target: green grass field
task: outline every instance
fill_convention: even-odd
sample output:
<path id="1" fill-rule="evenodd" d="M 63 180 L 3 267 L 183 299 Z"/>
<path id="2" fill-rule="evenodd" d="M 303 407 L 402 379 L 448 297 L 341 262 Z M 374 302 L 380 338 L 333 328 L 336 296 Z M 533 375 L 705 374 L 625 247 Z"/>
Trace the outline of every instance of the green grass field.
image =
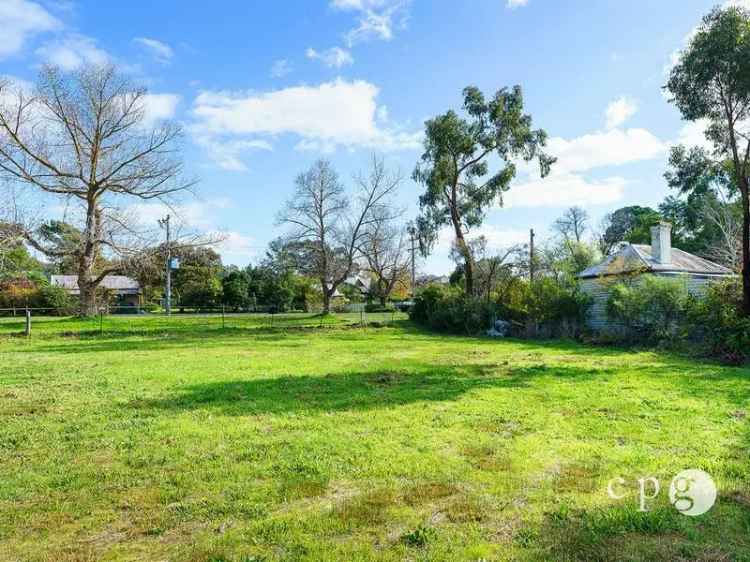
<path id="1" fill-rule="evenodd" d="M 750 560 L 750 369 L 724 367 L 653 352 L 638 352 L 560 342 L 501 341 L 430 334 L 388 314 L 366 329 L 356 325 L 358 315 L 327 318 L 295 316 L 231 316 L 222 325 L 220 317 L 129 317 L 87 321 L 35 319 L 31 339 L 23 338 L 21 319 L 0 319 L 0 559 L 32 561 L 147 560 L 229 561 L 500 560 Z M 719 486 L 719 501 L 709 513 L 693 518 L 678 513 L 669 503 L 666 490 L 672 477 L 685 468 L 703 468 Z M 658 477 L 663 489 L 646 512 L 638 512 L 637 478 Z M 618 476 L 627 479 L 627 497 L 616 501 L 607 495 L 607 482 Z"/>

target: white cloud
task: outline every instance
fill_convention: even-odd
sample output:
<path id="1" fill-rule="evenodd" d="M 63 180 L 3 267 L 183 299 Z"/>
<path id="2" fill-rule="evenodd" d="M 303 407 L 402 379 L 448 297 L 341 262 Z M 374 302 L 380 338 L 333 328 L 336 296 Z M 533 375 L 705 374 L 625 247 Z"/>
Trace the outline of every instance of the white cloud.
<path id="1" fill-rule="evenodd" d="M 152 38 L 142 37 L 136 37 L 134 41 L 149 50 L 156 60 L 161 63 L 168 63 L 173 57 L 174 53 L 172 48 L 168 44 Z"/>
<path id="2" fill-rule="evenodd" d="M 633 99 L 626 96 L 621 96 L 610 103 L 605 110 L 606 128 L 608 129 L 612 129 L 621 125 L 636 113 L 638 109 L 637 102 Z"/>
<path id="3" fill-rule="evenodd" d="M 1 0 L 0 5 L 0 20 L 3 26 L 3 32 L 0 41 L 0 59 L 10 56 L 19 52 L 28 38 L 36 34 L 57 29 L 61 26 L 61 23 L 39 4 L 28 0 Z"/>
<path id="4" fill-rule="evenodd" d="M 219 226 L 220 220 L 218 215 L 224 210 L 231 207 L 231 201 L 220 197 L 204 200 L 193 200 L 177 205 L 169 205 L 159 202 L 138 203 L 130 206 L 127 210 L 128 215 L 134 219 L 144 229 L 150 228 L 157 234 L 157 221 L 169 214 L 172 219 L 173 228 L 177 232 L 202 234 L 211 239 L 220 241 L 213 246 L 221 256 L 224 263 L 230 264 L 245 265 L 260 252 L 260 247 L 253 238 L 232 230 L 225 229 Z"/>
<path id="5" fill-rule="evenodd" d="M 469 233 L 468 238 L 473 240 L 483 235 L 487 241 L 487 249 L 490 254 L 495 253 L 512 246 L 528 242 L 530 232 L 526 229 L 508 228 L 500 227 L 486 222 L 479 227 L 472 229 Z M 452 227 L 445 227 L 439 231 L 436 246 L 436 252 L 449 252 L 452 247 L 455 240 L 455 234 Z"/>
<path id="6" fill-rule="evenodd" d="M 668 150 L 668 144 L 663 142 L 647 130 L 638 128 L 631 129 L 613 129 L 608 131 L 586 134 L 569 140 L 558 137 L 549 138 L 547 150 L 550 154 L 557 157 L 558 161 L 553 167 L 556 172 L 581 172 L 600 167 L 622 165 L 634 162 L 653 159 L 660 156 Z"/>
<path id="7" fill-rule="evenodd" d="M 344 66 L 353 64 L 354 60 L 350 52 L 339 47 L 332 47 L 332 48 L 319 52 L 312 48 L 308 48 L 306 52 L 307 58 L 320 61 L 327 66 L 333 68 L 340 68 Z"/>
<path id="8" fill-rule="evenodd" d="M 160 121 L 171 119 L 174 117 L 177 106 L 180 100 L 180 96 L 173 94 L 146 94 L 143 99 L 144 101 L 144 118 L 142 124 L 145 127 L 152 127 Z"/>
<path id="9" fill-rule="evenodd" d="M 292 72 L 292 67 L 287 59 L 277 59 L 272 65 L 270 73 L 273 78 L 280 78 Z"/>
<path id="10" fill-rule="evenodd" d="M 109 55 L 98 47 L 95 40 L 86 36 L 73 34 L 61 39 L 50 42 L 37 49 L 36 54 L 47 62 L 58 66 L 65 71 L 76 70 L 85 64 L 102 65 L 107 64 L 110 60 Z"/>
<path id="11" fill-rule="evenodd" d="M 273 150 L 272 145 L 268 141 L 258 139 L 250 140 L 223 140 L 215 138 L 211 136 L 200 136 L 194 136 L 194 141 L 200 146 L 205 149 L 210 159 L 213 161 L 222 169 L 230 171 L 247 171 L 248 167 L 243 161 L 242 156 L 247 153 L 256 150 Z"/>
<path id="12" fill-rule="evenodd" d="M 523 7 L 527 5 L 528 4 L 528 0 L 507 0 L 506 5 L 506 7 L 510 9 L 514 9 L 519 7 Z"/>
<path id="13" fill-rule="evenodd" d="M 407 11 L 410 0 L 331 0 L 331 6 L 336 9 L 344 11 L 357 11 L 358 25 L 345 34 L 345 38 L 349 46 L 359 42 L 375 39 L 390 41 L 393 37 L 393 31 L 395 24 L 404 27 L 408 16 Z"/>
<path id="14" fill-rule="evenodd" d="M 529 178 L 523 182 L 513 184 L 510 189 L 504 196 L 504 207 L 568 207 L 574 205 L 585 206 L 608 205 L 621 201 L 627 181 L 619 176 L 609 177 L 602 180 L 588 180 L 578 174 L 563 172 L 554 172 L 545 178 Z"/>
<path id="15" fill-rule="evenodd" d="M 221 255 L 223 264 L 230 264 L 242 266 L 249 264 L 251 260 L 257 257 L 261 251 L 258 243 L 254 238 L 235 231 L 220 230 L 207 233 L 222 240 L 215 247 L 216 251 Z"/>
<path id="16" fill-rule="evenodd" d="M 710 151 L 714 148 L 712 143 L 705 137 L 705 131 L 709 124 L 707 118 L 692 122 L 686 122 L 680 130 L 678 134 L 678 138 L 675 144 L 682 144 L 690 147 L 695 146 L 699 146 Z"/>
<path id="17" fill-rule="evenodd" d="M 750 10 L 750 0 L 729 0 L 723 3 L 724 8 L 732 6 L 746 9 Z"/>
<path id="18" fill-rule="evenodd" d="M 145 227 L 156 225 L 158 220 L 168 214 L 172 217 L 176 229 L 184 229 L 196 231 L 211 231 L 218 230 L 216 212 L 231 206 L 229 200 L 222 198 L 215 198 L 204 200 L 193 200 L 179 204 L 168 205 L 159 201 L 136 203 L 128 207 L 128 212 L 137 220 L 139 224 Z"/>
<path id="19" fill-rule="evenodd" d="M 196 98 L 192 112 L 195 120 L 190 130 L 206 145 L 211 142 L 242 141 L 256 142 L 261 137 L 272 138 L 278 135 L 289 134 L 299 137 L 298 148 L 305 150 L 332 150 L 341 146 L 351 148 L 361 147 L 382 150 L 418 149 L 421 145 L 421 132 L 403 131 L 396 127 L 385 128 L 378 121 L 377 87 L 365 81 L 349 81 L 338 79 L 315 86 L 297 86 L 264 93 L 246 92 L 204 91 Z"/>

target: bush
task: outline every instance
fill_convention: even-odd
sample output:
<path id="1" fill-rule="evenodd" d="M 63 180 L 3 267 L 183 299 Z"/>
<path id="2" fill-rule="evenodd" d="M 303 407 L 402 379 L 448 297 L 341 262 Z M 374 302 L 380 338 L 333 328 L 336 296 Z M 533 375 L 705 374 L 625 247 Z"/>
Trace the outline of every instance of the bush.
<path id="1" fill-rule="evenodd" d="M 646 342 L 672 340 L 678 337 L 681 328 L 684 324 L 688 295 L 687 285 L 684 280 L 650 275 L 644 275 L 632 283 L 619 283 L 611 288 L 607 304 L 607 313 L 610 318 L 621 323 L 625 331 L 624 335 L 629 339 Z"/>
<path id="2" fill-rule="evenodd" d="M 533 335 L 554 336 L 578 336 L 583 325 L 586 310 L 590 303 L 590 298 L 578 290 L 577 285 L 561 284 L 554 279 L 547 277 L 528 284 L 525 292 L 521 301 L 523 308 L 515 312 L 515 316 L 525 313 L 523 321 L 533 328 Z"/>
<path id="3" fill-rule="evenodd" d="M 44 278 L 39 276 L 21 276 L 23 277 L 11 278 L 0 282 L 0 308 L 30 308 L 55 309 L 49 312 L 63 315 L 72 314 L 75 304 L 73 298 L 62 287 L 50 286 Z"/>
<path id="4" fill-rule="evenodd" d="M 453 287 L 446 287 L 438 285 L 430 285 L 421 291 L 415 298 L 414 304 L 409 311 L 410 318 L 416 322 L 436 330 L 457 333 L 476 334 L 487 330 L 498 312 L 495 304 L 467 297 L 460 289 Z"/>
<path id="5" fill-rule="evenodd" d="M 384 306 L 378 303 L 367 303 L 364 308 L 365 313 L 393 312 L 396 308 L 392 305 L 388 305 Z"/>
<path id="6" fill-rule="evenodd" d="M 70 315 L 74 313 L 76 305 L 75 301 L 69 293 L 61 287 L 46 285 L 39 290 L 43 308 L 54 308 L 57 315 Z"/>
<path id="7" fill-rule="evenodd" d="M 491 327 L 493 320 L 500 319 L 509 321 L 516 327 L 533 328 L 524 332 L 531 336 L 576 335 L 580 328 L 589 299 L 575 288 L 560 284 L 551 278 L 543 278 L 533 283 L 522 281 L 515 284 L 512 291 L 505 290 L 492 295 L 495 300 L 468 298 L 459 288 L 433 285 L 427 287 L 418 294 L 409 313 L 412 320 L 436 330 L 470 334 L 483 332 Z"/>
<path id="8" fill-rule="evenodd" d="M 742 299 L 742 289 L 739 280 L 731 280 L 726 282 L 714 284 L 708 287 L 703 297 L 689 299 L 686 312 L 689 338 L 703 347 L 705 353 L 728 363 L 739 364 L 747 361 L 750 357 L 750 318 L 744 318 L 740 314 Z"/>

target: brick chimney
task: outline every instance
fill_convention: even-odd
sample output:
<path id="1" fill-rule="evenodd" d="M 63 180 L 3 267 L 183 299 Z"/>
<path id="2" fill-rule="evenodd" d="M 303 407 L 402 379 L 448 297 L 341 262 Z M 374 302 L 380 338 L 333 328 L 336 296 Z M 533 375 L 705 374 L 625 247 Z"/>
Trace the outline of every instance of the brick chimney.
<path id="1" fill-rule="evenodd" d="M 671 231 L 672 225 L 667 222 L 660 222 L 658 225 L 651 227 L 652 249 L 652 255 L 654 260 L 660 264 L 671 264 Z"/>

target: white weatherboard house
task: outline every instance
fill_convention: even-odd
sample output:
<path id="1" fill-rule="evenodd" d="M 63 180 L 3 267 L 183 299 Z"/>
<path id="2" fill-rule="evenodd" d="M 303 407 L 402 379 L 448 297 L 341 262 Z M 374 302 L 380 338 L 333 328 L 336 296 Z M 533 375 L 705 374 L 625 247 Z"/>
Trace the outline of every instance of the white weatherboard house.
<path id="1" fill-rule="evenodd" d="M 625 244 L 616 252 L 607 257 L 604 261 L 581 272 L 579 277 L 582 290 L 592 298 L 592 303 L 588 311 L 587 325 L 596 332 L 617 329 L 618 325 L 609 319 L 606 311 L 610 287 L 620 281 L 638 282 L 638 278 L 647 274 L 669 277 L 680 277 L 686 280 L 688 290 L 693 294 L 700 294 L 708 284 L 734 276 L 734 272 L 728 268 L 671 246 L 671 224 L 661 223 L 651 229 L 652 245 Z"/>

